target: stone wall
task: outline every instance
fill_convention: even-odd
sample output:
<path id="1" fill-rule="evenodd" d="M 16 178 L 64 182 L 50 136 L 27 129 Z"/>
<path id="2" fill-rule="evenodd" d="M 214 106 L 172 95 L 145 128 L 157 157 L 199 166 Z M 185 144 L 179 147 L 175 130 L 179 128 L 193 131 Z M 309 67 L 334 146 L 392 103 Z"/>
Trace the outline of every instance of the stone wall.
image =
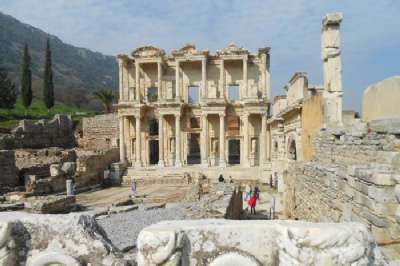
<path id="1" fill-rule="evenodd" d="M 1 188 L 8 187 L 13 187 L 17 185 L 18 183 L 18 172 L 15 163 L 15 153 L 14 151 L 4 150 L 0 150 L 0 168 L 1 172 L 0 177 L 0 186 Z M 0 192 L 1 194 L 1 190 L 0 188 Z"/>
<path id="2" fill-rule="evenodd" d="M 0 134 L 0 149 L 9 149 L 32 148 L 37 149 L 51 147 L 58 147 L 69 148 L 74 146 L 75 142 L 73 127 L 73 123 L 70 117 L 65 115 L 55 115 L 52 120 L 41 120 L 37 122 L 29 120 L 22 120 L 18 126 L 12 130 L 11 134 Z"/>
<path id="3" fill-rule="evenodd" d="M 378 241 L 400 240 L 400 135 L 386 133 L 382 131 L 378 133 L 373 131 L 363 123 L 357 122 L 351 128 L 322 131 L 316 138 L 314 143 L 315 151 L 314 160 L 307 162 L 299 162 L 290 164 L 287 172 L 284 177 L 286 186 L 285 197 L 285 208 L 286 214 L 289 218 L 302 219 L 313 221 L 330 221 L 334 222 L 347 221 L 357 221 L 366 224 Z"/>
<path id="4" fill-rule="evenodd" d="M 82 137 L 79 142 L 80 146 L 87 149 L 99 150 L 104 149 L 108 149 L 113 147 L 117 147 L 118 132 L 119 128 L 118 122 L 118 118 L 116 113 L 111 113 L 109 114 L 99 115 L 89 118 L 83 118 L 82 123 Z"/>

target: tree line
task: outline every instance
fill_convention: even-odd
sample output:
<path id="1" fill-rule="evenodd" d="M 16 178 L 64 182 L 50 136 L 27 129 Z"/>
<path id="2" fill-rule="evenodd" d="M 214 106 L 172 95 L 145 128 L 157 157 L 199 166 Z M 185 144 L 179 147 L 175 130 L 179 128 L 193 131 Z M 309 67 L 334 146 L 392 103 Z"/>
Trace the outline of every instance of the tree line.
<path id="1" fill-rule="evenodd" d="M 21 67 L 20 87 L 20 91 L 18 91 L 15 85 L 8 76 L 8 71 L 0 66 L 0 108 L 2 108 L 10 110 L 14 108 L 19 94 L 20 93 L 22 104 L 27 112 L 32 103 L 33 98 L 32 85 L 32 77 L 31 60 L 28 43 L 25 43 L 24 48 Z M 52 68 L 52 56 L 50 44 L 50 40 L 47 38 L 45 56 L 45 62 L 43 80 L 43 102 L 49 111 L 55 104 L 53 73 Z M 112 105 L 116 97 L 112 90 L 100 90 L 93 93 L 93 96 L 101 102 L 106 112 L 112 112 Z"/>
<path id="2" fill-rule="evenodd" d="M 21 71 L 21 86 L 20 91 L 22 103 L 26 110 L 30 107 L 33 99 L 32 84 L 32 80 L 31 59 L 29 51 L 29 46 L 25 42 L 22 60 Z M 52 67 L 52 58 L 49 38 L 47 39 L 45 57 L 45 63 L 43 83 L 43 100 L 48 110 L 50 110 L 54 105 L 54 87 Z M 8 76 L 8 72 L 4 68 L 0 68 L 0 108 L 11 109 L 15 107 L 18 95 L 18 91 L 15 85 Z"/>

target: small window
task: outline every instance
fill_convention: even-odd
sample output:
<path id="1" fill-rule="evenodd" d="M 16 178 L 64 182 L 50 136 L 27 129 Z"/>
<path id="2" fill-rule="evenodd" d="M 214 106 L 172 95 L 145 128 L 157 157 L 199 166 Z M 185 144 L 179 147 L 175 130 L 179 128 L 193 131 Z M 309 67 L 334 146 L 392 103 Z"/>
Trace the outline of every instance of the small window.
<path id="1" fill-rule="evenodd" d="M 198 104 L 199 102 L 199 86 L 189 86 L 188 89 L 189 94 L 188 96 L 188 100 L 189 104 Z"/>
<path id="2" fill-rule="evenodd" d="M 240 99 L 239 88 L 240 88 L 239 85 L 229 85 L 228 92 L 229 100 L 234 101 L 238 101 Z"/>
<path id="3" fill-rule="evenodd" d="M 190 120 L 190 128 L 194 129 L 199 128 L 200 128 L 200 122 L 198 117 L 191 117 Z"/>
<path id="4" fill-rule="evenodd" d="M 149 120 L 149 132 L 150 136 L 157 136 L 158 134 L 158 123 L 157 119 L 153 119 Z"/>
<path id="5" fill-rule="evenodd" d="M 147 93 L 147 97 L 149 102 L 154 102 L 158 100 L 158 88 L 156 87 L 150 87 L 149 89 L 148 87 Z"/>

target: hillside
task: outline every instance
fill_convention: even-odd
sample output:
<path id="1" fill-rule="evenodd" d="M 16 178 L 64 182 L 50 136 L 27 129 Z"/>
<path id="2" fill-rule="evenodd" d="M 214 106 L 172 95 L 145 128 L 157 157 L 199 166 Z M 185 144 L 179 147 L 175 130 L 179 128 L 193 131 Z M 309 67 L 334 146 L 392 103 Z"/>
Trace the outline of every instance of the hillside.
<path id="1" fill-rule="evenodd" d="M 91 98 L 91 93 L 95 90 L 104 88 L 109 89 L 116 89 L 117 85 L 118 71 L 115 57 L 106 55 L 70 45 L 63 42 L 58 38 L 32 26 L 25 24 L 10 16 L 0 12 L 0 63 L 10 71 L 10 75 L 17 84 L 19 84 L 20 67 L 24 43 L 27 42 L 30 48 L 30 52 L 32 59 L 33 89 L 36 97 L 41 97 L 42 80 L 46 39 L 50 38 L 53 60 L 53 66 L 56 100 L 70 104 L 88 106 L 95 106 L 96 104 Z"/>

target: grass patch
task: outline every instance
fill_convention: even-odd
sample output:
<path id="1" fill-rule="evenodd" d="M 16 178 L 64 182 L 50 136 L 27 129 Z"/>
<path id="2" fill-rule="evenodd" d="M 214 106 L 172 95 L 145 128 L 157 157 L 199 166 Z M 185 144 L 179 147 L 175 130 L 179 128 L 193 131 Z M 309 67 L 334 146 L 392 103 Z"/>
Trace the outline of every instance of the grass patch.
<path id="1" fill-rule="evenodd" d="M 70 115 L 74 121 L 79 123 L 82 117 L 89 117 L 97 114 L 93 111 L 88 109 L 68 105 L 61 103 L 56 103 L 52 109 L 48 111 L 44 104 L 41 100 L 34 99 L 30 107 L 26 111 L 19 99 L 16 104 L 14 109 L 9 110 L 0 108 L 0 128 L 12 128 L 18 125 L 19 120 L 26 119 L 32 120 L 49 119 L 53 118 L 55 114 L 65 114 Z"/>

